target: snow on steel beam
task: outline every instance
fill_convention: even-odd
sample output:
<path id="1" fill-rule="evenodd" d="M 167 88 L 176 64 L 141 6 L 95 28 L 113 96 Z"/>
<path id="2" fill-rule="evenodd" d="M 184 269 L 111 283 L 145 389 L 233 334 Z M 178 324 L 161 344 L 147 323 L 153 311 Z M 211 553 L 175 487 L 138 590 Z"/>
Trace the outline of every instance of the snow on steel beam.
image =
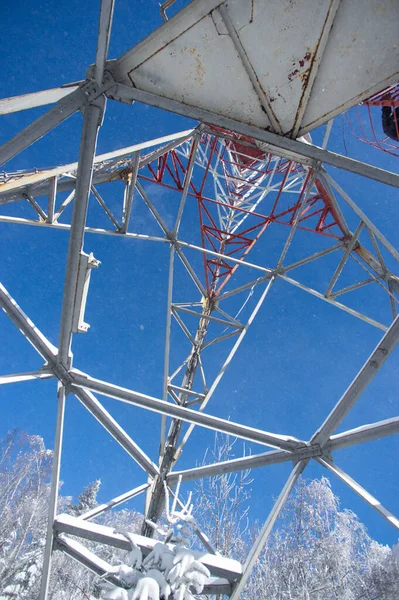
<path id="1" fill-rule="evenodd" d="M 79 388 L 73 387 L 72 391 L 78 398 L 85 407 L 97 420 L 105 429 L 122 447 L 152 478 L 159 472 L 157 467 L 141 449 L 112 417 L 90 391 Z"/>
<path id="2" fill-rule="evenodd" d="M 101 543 L 107 544 L 120 549 L 130 551 L 131 549 L 131 544 L 125 536 L 114 532 L 114 528 L 109 527 L 86 521 L 80 518 L 65 514 L 57 516 L 54 522 L 54 529 L 59 533 L 65 533 Z M 211 554 L 193 551 L 194 556 L 207 567 L 212 575 L 218 577 L 223 577 L 232 582 L 236 581 L 242 574 L 242 566 L 238 561 Z M 147 556 L 159 541 L 136 534 L 131 534 L 131 537 L 140 548 L 144 556 Z"/>
<path id="3" fill-rule="evenodd" d="M 90 89 L 85 82 L 84 86 L 78 88 L 59 101 L 56 105 L 15 136 L 0 147 L 0 165 L 4 164 L 42 137 L 73 114 L 87 103 L 87 96 L 85 90 L 85 85 L 90 96 Z M 93 96 L 93 87 L 91 93 Z"/>
<path id="4" fill-rule="evenodd" d="M 51 344 L 34 324 L 21 309 L 14 299 L 13 299 L 4 286 L 0 282 L 0 306 L 31 344 L 44 359 L 50 363 L 55 363 L 57 353 L 57 349 Z"/>
<path id="5" fill-rule="evenodd" d="M 116 576 L 111 574 L 113 567 L 108 563 L 89 550 L 89 549 L 76 540 L 70 539 L 65 536 L 58 536 L 55 540 L 54 549 L 61 551 L 75 560 L 97 575 L 102 577 L 107 573 L 111 573 L 106 577 L 104 577 L 105 580 L 116 585 L 121 585 L 121 581 Z"/>
<path id="6" fill-rule="evenodd" d="M 399 519 L 387 509 L 373 496 L 337 465 L 326 458 L 318 458 L 317 461 L 332 472 L 340 479 L 344 482 L 368 504 L 382 516 L 392 525 L 399 530 Z"/>
<path id="7" fill-rule="evenodd" d="M 22 95 L 1 99 L 0 100 L 0 116 L 3 115 L 25 110 L 50 104 L 57 102 L 78 89 L 78 85 L 69 84 L 68 86 L 60 87 Z"/>
<path id="8" fill-rule="evenodd" d="M 26 372 L 16 374 L 4 375 L 0 376 L 0 385 L 19 382 L 41 379 L 45 379 L 55 377 L 50 368 L 45 367 L 36 371 Z"/>
<path id="9" fill-rule="evenodd" d="M 287 450 L 294 450 L 305 444 L 301 440 L 288 436 L 279 435 L 250 427 L 206 414 L 187 408 L 175 405 L 153 397 L 146 395 L 100 380 L 92 378 L 83 373 L 72 371 L 74 393 L 80 387 L 89 389 L 100 394 L 138 406 L 185 421 L 197 424 L 210 429 L 226 433 L 258 443 Z"/>
<path id="10" fill-rule="evenodd" d="M 399 417 L 395 417 L 366 425 L 365 425 L 331 436 L 324 446 L 327 451 L 332 451 L 375 440 L 399 433 Z"/>
<path id="11" fill-rule="evenodd" d="M 94 573 L 100 576 L 105 580 L 118 586 L 123 587 L 122 583 L 116 576 L 111 574 L 105 577 L 106 573 L 110 573 L 114 567 L 100 558 L 76 540 L 70 539 L 65 536 L 59 536 L 55 543 L 55 549 L 59 550 L 74 559 Z M 230 595 L 231 591 L 231 586 L 228 580 L 224 578 L 215 578 L 211 577 L 205 585 L 202 594 L 205 595 L 209 594 L 216 595 L 223 594 Z"/>
<path id="12" fill-rule="evenodd" d="M 316 432 L 311 440 L 312 444 L 319 444 L 322 448 L 332 433 L 338 426 L 355 403 L 361 394 L 372 380 L 395 347 L 399 340 L 399 315 L 389 328 L 384 336 L 371 355 L 336 405 L 320 428 Z"/>
<path id="13" fill-rule="evenodd" d="M 84 520 L 88 520 L 92 519 L 117 506 L 133 498 L 147 490 L 150 487 L 151 483 L 146 483 L 120 495 L 106 503 L 101 504 L 81 515 L 78 517 Z"/>
<path id="14" fill-rule="evenodd" d="M 18 199 L 22 199 L 24 194 L 28 192 L 33 197 L 38 197 L 48 194 L 51 177 L 61 177 L 66 174 L 71 175 L 76 175 L 78 163 L 76 162 L 61 166 L 27 174 L 16 173 L 13 179 L 13 174 L 8 174 L 8 180 L 4 183 L 0 183 L 0 204 L 4 204 Z M 103 163 L 128 156 L 161 144 L 166 144 L 149 154 L 141 156 L 139 168 L 141 168 L 161 155 L 187 140 L 193 135 L 195 128 L 166 136 L 96 156 L 94 160 L 94 165 L 100 167 Z M 93 185 L 121 178 L 119 171 L 108 173 L 101 172 L 93 174 Z M 61 192 L 71 190 L 76 187 L 76 180 L 72 178 L 66 178 L 58 182 L 57 191 Z"/>
<path id="15" fill-rule="evenodd" d="M 184 481 L 189 481 L 196 480 L 228 473 L 242 471 L 280 463 L 321 456 L 321 448 L 317 445 L 305 446 L 295 451 L 289 452 L 278 450 L 239 458 L 201 466 L 182 471 L 171 472 L 167 477 L 168 484 L 172 485 L 178 482 L 180 478 Z"/>
<path id="16" fill-rule="evenodd" d="M 294 160 L 300 157 L 309 158 L 386 184 L 395 187 L 399 187 L 399 175 L 324 149 L 306 142 L 299 141 L 275 134 L 252 125 L 248 125 L 203 109 L 190 106 L 177 101 L 168 99 L 153 93 L 118 84 L 106 94 L 112 98 L 130 104 L 135 101 L 188 117 L 215 126 L 244 135 L 273 146 L 273 153 L 279 155 L 279 147 L 286 153 L 293 153 Z"/>

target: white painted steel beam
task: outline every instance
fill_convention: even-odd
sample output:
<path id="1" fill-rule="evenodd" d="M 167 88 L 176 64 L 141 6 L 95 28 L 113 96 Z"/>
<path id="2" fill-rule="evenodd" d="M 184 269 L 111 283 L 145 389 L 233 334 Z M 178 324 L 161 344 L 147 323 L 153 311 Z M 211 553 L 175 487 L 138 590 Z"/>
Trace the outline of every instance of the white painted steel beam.
<path id="1" fill-rule="evenodd" d="M 233 592 L 231 596 L 231 600 L 239 600 L 240 596 L 244 589 L 258 558 L 261 553 L 275 523 L 284 506 L 286 501 L 290 494 L 297 480 L 303 471 L 309 460 L 302 460 L 296 464 L 290 474 L 288 479 L 275 503 L 272 508 L 267 519 L 264 524 L 248 555 L 243 568 L 243 575 L 234 587 Z"/>
<path id="2" fill-rule="evenodd" d="M 15 217 L 3 216 L 0 215 L 0 222 L 8 223 L 12 223 L 20 225 L 25 225 L 37 227 L 44 227 L 67 231 L 71 229 L 71 225 L 62 223 L 56 223 L 50 224 L 45 222 L 35 221 L 27 219 Z M 160 242 L 169 244 L 170 242 L 168 239 L 150 235 L 127 232 L 124 236 L 125 237 L 138 240 Z M 87 233 L 110 236 L 116 236 L 120 237 L 120 233 L 114 230 L 110 230 L 88 227 L 86 226 L 84 230 Z"/>
<path id="3" fill-rule="evenodd" d="M 325 445 L 326 451 L 333 451 L 359 444 L 375 440 L 392 435 L 399 434 L 399 417 L 394 417 L 392 418 L 365 425 L 331 436 Z"/>
<path id="4" fill-rule="evenodd" d="M 170 20 L 161 27 L 157 29 L 149 36 L 123 55 L 116 61 L 112 64 L 112 72 L 117 81 L 126 77 L 128 72 L 133 68 L 146 60 L 155 53 L 159 52 L 162 48 L 177 37 L 182 33 L 182 28 L 187 29 L 193 26 L 224 2 L 224 0 L 194 0 L 187 5 L 184 9 L 180 11 Z"/>
<path id="5" fill-rule="evenodd" d="M 97 517 L 107 511 L 123 503 L 128 501 L 133 498 L 147 490 L 150 487 L 151 483 L 146 483 L 120 495 L 106 503 L 101 504 L 96 506 L 78 517 L 84 520 L 90 520 Z"/>
<path id="6" fill-rule="evenodd" d="M 134 152 L 132 159 L 132 171 L 125 185 L 122 216 L 122 224 L 120 228 L 120 233 L 126 233 L 129 225 L 130 216 L 132 207 L 133 199 L 134 192 L 137 179 L 137 176 L 140 164 L 140 152 Z"/>
<path id="7" fill-rule="evenodd" d="M 66 365 L 71 341 L 73 324 L 73 316 L 75 308 L 75 300 L 81 250 L 83 250 L 83 241 L 89 194 L 92 182 L 93 162 L 96 148 L 98 132 L 102 119 L 105 106 L 104 98 L 100 98 L 97 102 L 86 107 L 84 116 L 79 156 L 75 197 L 69 241 L 61 319 L 59 341 L 58 361 Z"/>
<path id="8" fill-rule="evenodd" d="M 317 445 L 312 446 L 304 446 L 297 450 L 290 452 L 279 450 L 258 454 L 246 456 L 221 462 L 197 467 L 181 471 L 171 471 L 167 477 L 167 480 L 170 485 L 176 484 L 180 477 L 182 481 L 191 481 L 220 475 L 228 473 L 250 470 L 261 467 L 292 461 L 296 461 L 316 457 L 321 455 L 321 448 Z"/>
<path id="9" fill-rule="evenodd" d="M 283 150 L 285 154 L 292 152 L 294 157 L 302 157 L 313 160 L 366 177 L 394 187 L 399 187 L 399 175 L 324 149 L 314 145 L 277 135 L 268 131 L 230 119 L 203 109 L 197 108 L 148 92 L 138 89 L 118 84 L 106 94 L 112 98 L 130 104 L 135 101 L 178 114 L 250 137 L 273 146 L 273 153 L 279 156 L 279 147 Z"/>
<path id="10" fill-rule="evenodd" d="M 47 221 L 48 219 L 47 215 L 36 201 L 36 200 L 31 197 L 28 195 L 26 195 L 26 200 L 30 203 L 32 207 L 39 217 L 39 219 L 42 219 L 43 221 Z"/>
<path id="11" fill-rule="evenodd" d="M 328 174 L 324 172 L 324 178 L 337 192 L 342 198 L 360 218 L 361 220 L 366 226 L 375 236 L 391 255 L 399 262 L 399 253 L 387 239 L 378 229 L 361 209 L 357 205 L 334 179 Z"/>
<path id="12" fill-rule="evenodd" d="M 174 265 L 175 249 L 172 244 L 170 247 L 168 275 L 168 288 L 166 313 L 165 336 L 164 370 L 163 373 L 163 387 L 162 400 L 167 402 L 168 396 L 168 379 L 169 373 L 170 351 L 171 322 L 172 316 L 172 310 L 171 310 L 173 295 L 173 279 Z M 166 415 L 161 416 L 160 438 L 159 455 L 163 454 L 166 437 Z"/>
<path id="13" fill-rule="evenodd" d="M 11 139 L 3 144 L 0 148 L 0 165 L 4 164 L 35 142 L 68 118 L 86 103 L 86 96 L 82 88 L 80 87 L 58 101 L 56 105 Z"/>
<path id="14" fill-rule="evenodd" d="M 327 44 L 341 0 L 332 0 L 326 17 L 324 21 L 323 26 L 316 49 L 313 56 L 309 71 L 306 77 L 306 85 L 304 88 L 299 104 L 295 119 L 295 124 L 292 131 L 292 137 L 296 139 L 301 128 L 304 115 L 310 99 L 312 90 L 319 68 L 324 53 L 326 49 Z"/>
<path id="15" fill-rule="evenodd" d="M 368 504 L 382 516 L 392 525 L 399 530 L 399 519 L 387 509 L 373 496 L 337 465 L 326 458 L 318 458 L 317 461 L 322 465 L 327 468 L 346 484 Z"/>
<path id="16" fill-rule="evenodd" d="M 57 350 L 45 337 L 21 309 L 14 299 L 10 295 L 4 286 L 0 282 L 0 306 L 30 343 L 47 362 L 52 363 L 56 360 Z"/>
<path id="17" fill-rule="evenodd" d="M 55 376 L 49 368 L 43 368 L 36 371 L 26 372 L 16 374 L 4 375 L 0 376 L 0 385 L 12 383 L 19 383 L 19 382 L 51 378 Z"/>
<path id="18" fill-rule="evenodd" d="M 328 303 L 369 324 L 384 332 L 388 330 L 388 327 L 381 323 L 349 307 L 342 303 L 335 301 L 334 298 L 325 297 L 325 295 L 310 287 L 305 285 L 294 279 L 282 274 L 278 274 L 279 278 L 294 286 L 299 288 L 308 293 L 318 298 L 323 301 Z"/>
<path id="19" fill-rule="evenodd" d="M 346 247 L 343 255 L 329 283 L 325 293 L 325 297 L 329 297 L 349 257 L 349 256 L 353 249 L 364 226 L 364 223 L 361 221 Z"/>
<path id="20" fill-rule="evenodd" d="M 95 72 L 95 78 L 98 84 L 103 84 L 104 69 L 108 51 L 112 22 L 114 7 L 114 0 L 102 0 L 101 2 L 99 26 L 96 55 Z"/>
<path id="21" fill-rule="evenodd" d="M 120 231 L 120 226 L 118 222 L 112 212 L 108 207 L 106 203 L 102 197 L 93 185 L 91 185 L 91 192 L 103 210 L 114 226 L 116 231 Z"/>
<path id="22" fill-rule="evenodd" d="M 65 388 L 59 384 L 58 393 L 58 406 L 57 413 L 56 430 L 53 455 L 53 460 L 50 491 L 48 510 L 46 541 L 44 550 L 43 565 L 40 590 L 39 595 L 39 600 L 46 600 L 49 586 L 51 569 L 54 535 L 53 525 L 57 512 L 58 495 L 60 479 L 61 456 L 64 426 L 65 406 L 65 401 L 66 397 Z"/>
<path id="23" fill-rule="evenodd" d="M 152 477 L 159 473 L 158 468 L 112 417 L 90 391 L 75 387 L 71 389 L 83 405 L 105 429 L 122 447 L 137 463 L 141 467 Z"/>
<path id="24" fill-rule="evenodd" d="M 55 206 L 57 191 L 57 185 L 58 179 L 56 175 L 50 179 L 49 184 L 48 202 L 48 206 L 47 223 L 53 223 L 54 219 L 55 210 Z"/>
<path id="25" fill-rule="evenodd" d="M 130 551 L 131 547 L 130 541 L 123 535 L 115 532 L 113 528 L 86 521 L 80 518 L 65 514 L 61 514 L 55 519 L 54 528 L 58 533 L 65 533 L 101 543 L 107 544 L 119 549 Z M 235 560 L 196 551 L 193 551 L 195 557 L 207 567 L 213 576 L 226 578 L 230 581 L 234 581 L 241 576 L 242 570 L 241 564 Z M 159 541 L 136 534 L 130 534 L 133 540 L 141 550 L 144 556 L 147 556 Z"/>
<path id="26" fill-rule="evenodd" d="M 261 444 L 288 450 L 293 450 L 303 445 L 301 441 L 289 436 L 282 436 L 246 426 L 180 406 L 175 405 L 155 398 L 90 377 L 85 374 L 73 371 L 72 374 L 74 383 L 73 388 L 74 393 L 80 387 L 89 389 L 100 394 L 157 412 L 189 422 L 194 423 L 213 430 L 226 433 Z"/>
<path id="27" fill-rule="evenodd" d="M 72 85 L 63 87 L 50 89 L 3 99 L 0 99 L 0 116 L 50 104 L 57 102 L 78 89 L 78 85 Z"/>
<path id="28" fill-rule="evenodd" d="M 234 345 L 207 393 L 201 403 L 199 410 L 203 411 L 211 398 L 216 389 L 239 348 L 248 330 L 262 306 L 267 296 L 274 281 L 272 277 L 268 282 L 252 312 L 249 317 L 245 326 L 241 326 L 241 331 Z M 194 428 L 194 424 L 190 424 L 181 441 L 176 453 L 176 457 L 180 455 Z"/>
<path id="29" fill-rule="evenodd" d="M 274 130 L 282 135 L 283 132 L 279 122 L 275 117 L 269 98 L 270 94 L 266 94 L 265 90 L 260 84 L 259 78 L 254 69 L 242 44 L 239 36 L 225 4 L 221 4 L 218 10 L 224 24 L 247 74 L 259 98 L 261 104 Z"/>
<path id="30" fill-rule="evenodd" d="M 179 145 L 193 135 L 194 129 L 190 129 L 137 144 L 107 153 L 95 156 L 94 163 L 98 168 L 93 177 L 93 184 L 108 182 L 120 178 L 120 172 L 107 173 L 101 172 L 101 166 L 112 162 L 119 158 L 125 158 L 133 154 L 162 144 L 162 146 L 147 154 L 142 155 L 139 166 L 141 168 L 161 155 Z M 32 197 L 42 196 L 48 193 L 50 179 L 56 176 L 61 177 L 65 175 L 76 175 L 78 163 L 76 162 L 37 172 L 27 174 L 7 182 L 0 184 L 0 204 L 23 198 L 23 194 L 29 192 Z M 59 182 L 58 191 L 67 191 L 76 188 L 76 178 L 68 177 Z"/>
<path id="31" fill-rule="evenodd" d="M 362 368 L 354 379 L 322 425 L 316 432 L 311 439 L 311 444 L 316 443 L 323 447 L 326 443 L 331 435 L 335 430 L 355 403 L 361 394 L 377 373 L 395 347 L 399 340 L 399 315 L 392 324 Z"/>
<path id="32" fill-rule="evenodd" d="M 187 168 L 179 207 L 173 231 L 172 233 L 175 238 L 178 234 L 179 229 L 184 208 L 189 190 L 192 177 L 193 170 L 195 163 L 200 137 L 198 134 L 194 134 L 190 151 L 190 156 Z"/>

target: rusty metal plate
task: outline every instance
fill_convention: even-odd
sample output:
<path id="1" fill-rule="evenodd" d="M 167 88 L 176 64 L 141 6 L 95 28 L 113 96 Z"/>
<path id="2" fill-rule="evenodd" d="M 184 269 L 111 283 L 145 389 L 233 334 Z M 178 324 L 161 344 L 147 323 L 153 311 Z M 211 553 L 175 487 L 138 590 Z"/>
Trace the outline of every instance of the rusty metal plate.
<path id="1" fill-rule="evenodd" d="M 399 0 L 346 0 L 341 2 L 335 21 L 334 26 L 331 30 L 318 75 L 314 83 L 311 94 L 311 100 L 308 104 L 301 126 L 301 132 L 310 131 L 327 120 L 394 83 L 399 80 Z"/>
<path id="2" fill-rule="evenodd" d="M 158 30 L 110 66 L 118 81 L 181 103 L 207 110 L 232 119 L 294 137 L 311 130 L 398 79 L 399 19 L 399 0 L 229 0 L 195 0 Z"/>

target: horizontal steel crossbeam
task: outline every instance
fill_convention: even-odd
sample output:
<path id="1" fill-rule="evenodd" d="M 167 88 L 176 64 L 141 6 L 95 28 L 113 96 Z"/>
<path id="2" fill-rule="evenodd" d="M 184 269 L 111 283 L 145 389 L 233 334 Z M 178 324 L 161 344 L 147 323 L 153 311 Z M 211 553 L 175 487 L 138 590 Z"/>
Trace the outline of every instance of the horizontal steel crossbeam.
<path id="1" fill-rule="evenodd" d="M 304 444 L 299 440 L 289 436 L 278 435 L 236 423 L 173 404 L 103 381 L 92 378 L 84 374 L 72 371 L 72 375 L 74 382 L 72 388 L 74 392 L 80 387 L 89 389 L 103 395 L 173 417 L 211 429 L 229 434 L 258 443 L 287 450 L 294 450 Z"/>
<path id="2" fill-rule="evenodd" d="M 131 550 L 131 545 L 128 539 L 119 533 L 115 533 L 113 528 L 86 521 L 66 514 L 61 514 L 55 519 L 54 526 L 55 531 L 59 533 L 64 533 L 107 544 L 127 551 Z M 209 570 L 213 576 L 226 578 L 231 582 L 235 581 L 242 575 L 242 566 L 238 561 L 211 554 L 204 553 L 193 551 L 195 557 L 203 563 Z M 141 550 L 144 556 L 147 556 L 159 541 L 136 534 L 131 534 L 133 540 Z"/>
<path id="3" fill-rule="evenodd" d="M 203 109 L 196 108 L 155 94 L 121 84 L 117 85 L 108 91 L 107 95 L 111 98 L 130 104 L 136 101 L 197 120 L 218 127 L 267 143 L 274 154 L 279 155 L 280 147 L 284 152 L 284 157 L 292 153 L 293 159 L 301 161 L 301 157 L 330 165 L 394 187 L 399 187 L 399 175 L 335 153 L 313 145 L 278 135 L 265 130 L 230 119 Z"/>

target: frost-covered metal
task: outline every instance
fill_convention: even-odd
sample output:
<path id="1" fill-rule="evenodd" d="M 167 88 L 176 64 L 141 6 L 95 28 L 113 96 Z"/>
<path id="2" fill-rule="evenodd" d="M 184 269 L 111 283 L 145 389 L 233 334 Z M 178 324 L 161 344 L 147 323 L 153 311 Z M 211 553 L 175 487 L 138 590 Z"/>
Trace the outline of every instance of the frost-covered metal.
<path id="1" fill-rule="evenodd" d="M 168 492 L 177 482 L 291 461 L 295 465 L 244 565 L 215 555 L 210 541 L 197 530 L 206 553 L 198 558 L 212 573 L 203 593 L 228 593 L 237 600 L 295 481 L 313 459 L 337 475 L 397 529 L 399 520 L 332 460 L 332 452 L 399 432 L 398 417 L 335 434 L 338 426 L 393 351 L 399 339 L 399 322 L 397 314 L 399 253 L 328 172 L 325 165 L 332 165 L 399 188 L 399 175 L 327 151 L 329 127 L 322 148 L 315 146 L 307 132 L 395 82 L 398 76 L 395 49 L 399 4 L 394 1 L 328 0 L 284 2 L 196 0 L 141 43 L 116 61 L 106 62 L 113 10 L 112 0 L 102 0 L 96 64 L 89 68 L 86 82 L 0 101 L 0 115 L 57 101 L 53 108 L 0 148 L 1 163 L 5 163 L 76 111 L 84 109 L 80 151 L 78 162 L 40 171 L 3 173 L 0 183 L 0 222 L 70 231 L 58 349 L 53 346 L 1 284 L 0 306 L 45 361 L 39 371 L 1 375 L 1 384 L 53 377 L 59 381 L 56 440 L 41 600 L 46 599 L 53 549 L 61 550 L 103 577 L 110 567 L 68 534 L 127 548 L 125 537 L 89 520 L 141 493 L 146 493 L 144 533 L 134 541 L 146 553 L 154 547 L 152 522 L 158 521 Z M 206 409 L 273 286 L 279 279 L 383 331 L 381 341 L 310 441 L 298 439 L 293 432 L 270 432 L 209 414 Z M 83 319 L 86 300 L 90 302 L 90 271 L 98 264 L 84 244 L 86 233 L 163 244 L 169 248 L 166 331 L 162 397 L 153 397 L 91 376 L 73 362 L 73 335 L 89 329 Z M 64 424 L 65 396 L 71 392 L 142 469 L 144 479 L 136 487 L 79 518 L 57 514 L 57 497 Z M 141 101 L 200 120 L 193 129 L 96 156 L 97 135 L 105 113 L 105 97 L 129 103 Z M 268 452 L 180 471 L 176 464 L 196 425 L 272 447 Z M 98 394 L 161 414 L 160 456 L 148 456 L 101 404 Z M 386 310 L 383 322 L 345 300 L 349 291 L 377 286 Z M 287 232 L 279 255 L 268 260 L 252 259 L 254 247 L 277 227 Z M 286 259 L 296 233 L 305 232 L 321 242 L 317 250 L 292 263 Z M 150 191 L 158 187 L 174 193 L 175 211 L 172 225 L 164 220 Z M 135 232 L 133 202 L 142 202 L 160 233 Z M 108 229 L 87 225 L 89 195 L 95 199 L 108 219 Z M 175 298 L 174 275 L 179 261 L 192 285 L 184 302 Z M 221 366 L 216 376 L 207 376 L 206 349 L 229 340 L 220 352 Z M 122 181 L 124 189 L 111 209 L 101 194 L 101 184 Z M 364 271 L 364 278 L 340 286 L 339 277 L 351 259 Z M 244 292 L 257 298 L 252 310 L 235 313 L 228 302 Z M 1 206 L 28 202 L 37 216 L 30 218 L 1 213 Z M 172 320 L 184 335 L 184 361 L 174 363 Z M 336 268 L 326 286 L 319 260 L 328 255 L 336 257 Z M 300 266 L 313 265 L 315 276 L 312 286 L 302 280 Z M 184 229 L 188 205 L 198 208 L 196 221 Z M 72 220 L 64 220 L 66 206 L 73 205 Z M 349 211 L 356 228 L 352 231 L 345 218 Z M 193 265 L 188 252 L 202 258 Z M 239 269 L 240 285 L 234 279 Z"/>

